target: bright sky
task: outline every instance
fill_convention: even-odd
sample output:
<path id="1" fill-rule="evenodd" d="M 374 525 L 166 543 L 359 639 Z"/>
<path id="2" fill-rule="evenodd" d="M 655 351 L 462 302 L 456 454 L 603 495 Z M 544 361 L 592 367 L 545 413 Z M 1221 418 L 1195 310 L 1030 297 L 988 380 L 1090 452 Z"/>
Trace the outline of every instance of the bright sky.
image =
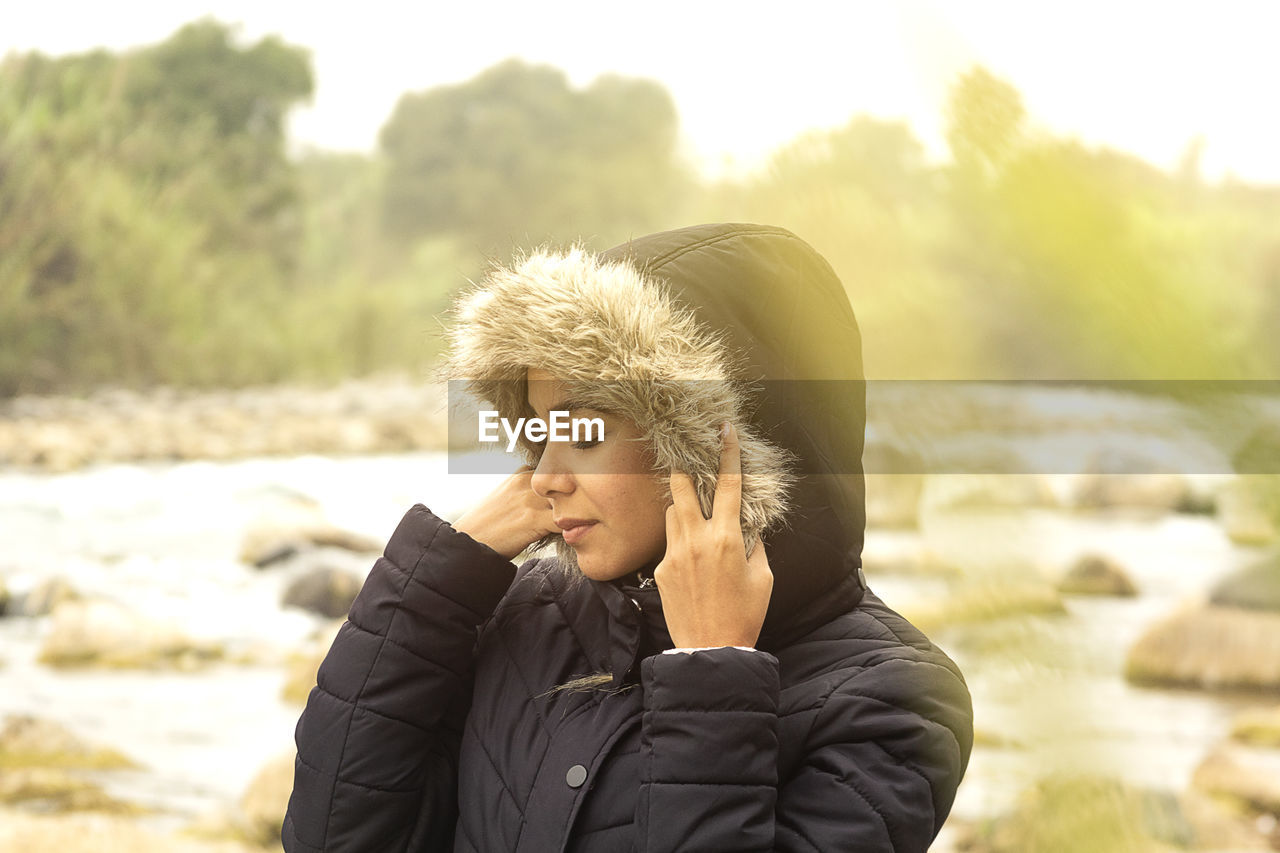
<path id="1" fill-rule="evenodd" d="M 747 168 L 807 128 L 840 126 L 856 113 L 907 120 L 934 157 L 946 156 L 942 131 L 945 94 L 956 75 L 979 63 L 1019 88 L 1033 121 L 1043 129 L 1135 153 L 1162 168 L 1173 168 L 1193 138 L 1204 137 L 1203 172 L 1213 180 L 1230 173 L 1241 179 L 1280 184 L 1280 113 L 1275 106 L 1280 75 L 1280 3 L 1126 3 L 1079 0 L 1069 3 L 987 2 L 947 3 L 915 0 L 893 3 L 666 0 L 621 4 L 559 0 L 413 4 L 376 0 L 339 4 L 269 0 L 119 0 L 113 3 L 48 1 L 20 4 L 0 25 L 0 51 L 32 49 L 61 54 L 101 46 L 118 48 L 162 40 L 185 21 L 206 15 L 241 24 L 248 38 L 273 32 L 312 51 L 317 87 L 312 105 L 296 113 L 291 124 L 294 145 L 371 150 L 400 93 L 466 79 L 509 55 L 557 65 L 578 85 L 608 71 L 657 79 L 669 89 L 679 109 L 687 152 L 709 172 Z"/>

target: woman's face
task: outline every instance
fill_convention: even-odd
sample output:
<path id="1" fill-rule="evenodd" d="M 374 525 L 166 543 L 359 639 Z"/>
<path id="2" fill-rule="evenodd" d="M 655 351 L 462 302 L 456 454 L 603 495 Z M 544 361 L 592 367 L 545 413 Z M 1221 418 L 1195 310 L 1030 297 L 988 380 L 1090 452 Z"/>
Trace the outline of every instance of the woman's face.
<path id="1" fill-rule="evenodd" d="M 569 409 L 571 418 L 600 417 L 604 423 L 604 441 L 561 442 L 545 441 L 531 483 L 535 492 L 549 501 L 556 521 L 583 520 L 587 525 L 563 531 L 566 545 L 571 548 L 579 568 L 589 578 L 602 581 L 615 579 L 661 558 L 665 551 L 665 489 L 652 468 L 652 459 L 643 446 L 634 423 L 623 418 L 587 409 Z M 565 409 L 560 403 L 568 397 L 564 384 L 545 371 L 533 369 L 528 371 L 528 400 L 538 417 L 548 421 L 550 411 Z"/>

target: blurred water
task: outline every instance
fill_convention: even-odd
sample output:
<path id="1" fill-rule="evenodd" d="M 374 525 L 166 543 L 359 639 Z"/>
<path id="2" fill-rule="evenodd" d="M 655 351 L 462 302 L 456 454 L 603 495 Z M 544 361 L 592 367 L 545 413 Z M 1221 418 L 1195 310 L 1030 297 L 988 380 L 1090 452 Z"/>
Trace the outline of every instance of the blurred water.
<path id="1" fill-rule="evenodd" d="M 111 465 L 61 475 L 0 472 L 0 572 L 11 592 L 22 593 L 46 577 L 65 576 L 80 593 L 116 599 L 149 618 L 178 622 L 191 637 L 220 641 L 231 655 L 249 653 L 277 662 L 264 666 L 221 664 L 193 673 L 50 668 L 34 662 L 50 620 L 0 618 L 0 714 L 23 711 L 55 720 L 95 743 L 115 747 L 146 767 L 144 771 L 100 774 L 107 791 L 189 818 L 234 802 L 264 761 L 292 747 L 293 728 L 300 709 L 279 700 L 285 674 L 282 657 L 327 622 L 302 611 L 278 605 L 287 574 L 279 570 L 256 571 L 236 558 L 245 531 L 255 519 L 311 502 L 335 525 L 385 541 L 407 508 L 420 500 L 448 518 L 496 485 L 499 476 L 446 477 L 443 453 L 342 459 L 308 457 L 217 463 Z M 356 560 L 367 570 L 373 560 Z"/>
<path id="2" fill-rule="evenodd" d="M 868 547 L 925 548 L 977 562 L 1020 560 L 1029 570 L 1052 574 L 1086 551 L 1110 555 L 1128 570 L 1143 592 L 1134 600 L 1070 598 L 1066 615 L 1006 619 L 941 631 L 936 638 L 962 666 L 973 692 L 978 728 L 1012 743 L 977 747 L 954 811 L 969 818 L 1002 810 L 1025 783 L 1052 769 L 1076 767 L 1116 773 L 1139 784 L 1175 790 L 1185 787 L 1190 771 L 1248 698 L 1130 687 L 1121 676 L 1125 652 L 1142 629 L 1252 555 L 1230 544 L 1215 521 L 1205 517 L 1077 514 L 1048 510 L 935 512 L 914 532 L 870 531 Z M 117 598 L 149 616 L 177 619 L 191 635 L 223 642 L 231 651 L 296 649 L 323 621 L 278 605 L 285 572 L 247 568 L 235 558 L 245 530 L 257 517 L 312 501 L 334 524 L 384 541 L 409 506 L 420 500 L 448 518 L 494 487 L 499 476 L 448 476 L 443 453 L 337 459 L 310 457 L 218 463 L 115 465 L 55 476 L 0 471 L 0 573 L 17 593 L 46 577 L 64 575 L 82 592 Z M 102 775 L 111 793 L 164 808 L 175 821 L 232 804 L 264 761 L 290 747 L 299 708 L 280 702 L 284 664 L 219 665 L 195 673 L 56 670 L 34 663 L 48 620 L 0 619 L 0 712 L 30 712 L 61 722 L 88 739 L 119 749 L 145 766 L 138 772 Z M 871 577 L 871 584 L 891 606 L 903 607 L 946 592 L 935 578 Z"/>
<path id="3" fill-rule="evenodd" d="M 1132 686 L 1122 678 L 1127 651 L 1146 627 L 1186 604 L 1200 600 L 1218 577 L 1257 557 L 1256 550 L 1231 544 L 1215 519 L 1201 516 L 1121 512 L 1083 513 L 1041 509 L 946 511 L 925 516 L 920 532 L 869 531 L 868 548 L 905 550 L 914 545 L 971 565 L 1022 565 L 1026 574 L 1052 580 L 1085 553 L 1107 556 L 1124 568 L 1141 592 L 1136 598 L 1065 596 L 1066 614 L 1027 615 L 944 629 L 934 637 L 961 666 L 974 698 L 976 728 L 1005 743 L 977 745 L 953 812 L 972 819 L 1005 811 L 1025 785 L 1052 772 L 1107 774 L 1140 786 L 1169 791 L 1185 791 L 1193 770 L 1212 744 L 1226 735 L 1233 717 L 1245 707 L 1266 703 L 1260 696 Z M 948 586 L 935 578 L 892 576 L 870 578 L 871 586 L 892 606 L 904 608 L 945 595 Z"/>

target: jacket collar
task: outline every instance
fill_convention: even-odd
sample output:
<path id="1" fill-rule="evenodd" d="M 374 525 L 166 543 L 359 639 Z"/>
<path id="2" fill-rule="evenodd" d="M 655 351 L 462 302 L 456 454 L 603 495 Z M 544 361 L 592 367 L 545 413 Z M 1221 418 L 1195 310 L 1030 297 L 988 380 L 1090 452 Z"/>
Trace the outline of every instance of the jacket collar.
<path id="1" fill-rule="evenodd" d="M 611 582 L 589 581 L 594 592 L 603 603 L 609 614 L 608 657 L 613 678 L 611 687 L 615 689 L 639 683 L 639 662 L 646 657 L 674 647 L 667 629 L 659 591 L 650 576 L 646 581 L 633 574 Z"/>

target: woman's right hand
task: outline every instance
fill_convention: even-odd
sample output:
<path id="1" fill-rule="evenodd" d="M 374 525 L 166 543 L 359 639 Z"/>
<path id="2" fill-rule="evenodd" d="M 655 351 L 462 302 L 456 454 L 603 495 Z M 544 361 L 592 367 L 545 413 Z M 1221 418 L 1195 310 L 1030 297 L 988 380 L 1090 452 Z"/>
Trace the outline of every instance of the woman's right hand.
<path id="1" fill-rule="evenodd" d="M 522 466 L 496 489 L 452 524 L 454 529 L 465 533 L 508 559 L 513 559 L 530 545 L 549 534 L 561 532 L 555 524 L 550 502 L 533 490 L 531 483 L 534 470 L 531 466 Z"/>

